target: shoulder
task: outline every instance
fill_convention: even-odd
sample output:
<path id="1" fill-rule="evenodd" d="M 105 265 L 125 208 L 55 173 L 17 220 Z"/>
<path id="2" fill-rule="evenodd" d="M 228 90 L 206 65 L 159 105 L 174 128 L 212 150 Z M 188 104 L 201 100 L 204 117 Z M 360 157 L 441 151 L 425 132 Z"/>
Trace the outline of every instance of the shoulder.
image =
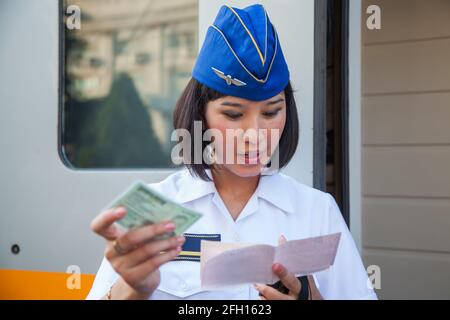
<path id="1" fill-rule="evenodd" d="M 170 174 L 162 180 L 158 182 L 150 183 L 149 182 L 148 186 L 168 196 L 173 196 L 177 195 L 184 184 L 188 183 L 187 179 L 189 174 L 188 169 L 180 169 Z"/>
<path id="2" fill-rule="evenodd" d="M 307 185 L 298 181 L 292 177 L 280 172 L 274 175 L 274 181 L 279 187 L 282 192 L 285 192 L 294 197 L 296 197 L 292 199 L 305 203 L 305 202 L 313 204 L 327 203 L 328 204 L 330 200 L 333 200 L 333 198 L 330 194 L 314 188 Z"/>
<path id="3" fill-rule="evenodd" d="M 171 174 L 159 182 L 149 184 L 150 187 L 176 202 L 180 203 L 184 203 L 195 200 L 215 191 L 214 184 L 212 181 L 205 181 L 197 177 L 193 176 L 187 168 L 183 168 Z"/>
<path id="4" fill-rule="evenodd" d="M 267 181 L 266 185 L 271 185 L 264 191 L 266 198 L 280 207 L 285 209 L 293 213 L 292 218 L 314 226 L 323 232 L 329 227 L 331 222 L 341 218 L 340 211 L 333 196 L 326 192 L 316 189 L 298 181 L 292 177 L 281 173 L 277 173 L 270 177 Z"/>

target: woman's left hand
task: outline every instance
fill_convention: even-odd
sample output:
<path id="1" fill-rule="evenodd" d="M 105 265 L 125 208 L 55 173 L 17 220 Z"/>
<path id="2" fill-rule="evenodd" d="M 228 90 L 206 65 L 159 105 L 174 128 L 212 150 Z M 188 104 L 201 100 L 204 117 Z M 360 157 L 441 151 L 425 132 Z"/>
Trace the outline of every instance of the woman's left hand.
<path id="1" fill-rule="evenodd" d="M 255 289 L 259 292 L 261 296 L 261 300 L 297 300 L 299 294 L 301 290 L 301 284 L 295 275 L 287 270 L 282 264 L 278 263 L 274 263 L 272 266 L 272 270 L 277 277 L 279 278 L 281 282 L 289 291 L 287 294 L 282 293 L 274 288 L 267 285 L 261 284 L 254 284 Z M 309 286 L 311 291 L 310 296 L 312 300 L 318 300 L 322 299 L 322 298 L 315 284 L 313 276 L 308 276 Z M 281 236 L 279 240 L 279 244 L 282 244 L 286 242 L 285 236 Z"/>

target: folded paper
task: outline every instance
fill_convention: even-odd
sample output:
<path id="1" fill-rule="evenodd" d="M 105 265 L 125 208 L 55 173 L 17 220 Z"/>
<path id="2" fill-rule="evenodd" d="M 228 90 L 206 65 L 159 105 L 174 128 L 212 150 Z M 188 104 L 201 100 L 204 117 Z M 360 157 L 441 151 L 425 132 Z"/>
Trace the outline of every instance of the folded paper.
<path id="1" fill-rule="evenodd" d="M 201 245 L 200 272 L 202 289 L 211 290 L 248 283 L 261 283 L 272 284 L 280 279 L 272 271 L 272 263 L 280 263 L 297 276 L 306 275 L 325 270 L 333 265 L 341 234 L 337 233 L 328 235 L 298 240 L 292 240 L 278 246 L 274 246 L 262 244 L 228 243 L 202 240 Z"/>

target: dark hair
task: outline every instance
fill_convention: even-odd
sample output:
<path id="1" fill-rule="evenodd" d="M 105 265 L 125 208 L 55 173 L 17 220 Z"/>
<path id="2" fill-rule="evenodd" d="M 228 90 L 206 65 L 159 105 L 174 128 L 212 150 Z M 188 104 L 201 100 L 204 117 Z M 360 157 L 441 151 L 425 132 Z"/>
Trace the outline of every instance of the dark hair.
<path id="1" fill-rule="evenodd" d="M 176 104 L 173 115 L 173 125 L 175 129 L 186 129 L 190 134 L 194 138 L 194 121 L 202 121 L 203 134 L 208 128 L 205 117 L 205 109 L 208 102 L 227 96 L 202 84 L 193 78 L 191 78 Z M 284 90 L 286 102 L 286 123 L 278 145 L 279 151 L 279 167 L 282 168 L 286 166 L 293 156 L 297 148 L 299 137 L 299 125 L 297 109 L 290 81 Z M 191 156 L 190 163 L 185 165 L 192 174 L 206 181 L 210 180 L 205 171 L 207 169 L 211 169 L 210 165 L 204 162 L 202 156 L 202 164 L 194 164 L 194 155 L 191 151 Z M 202 152 L 209 142 L 202 139 Z M 190 149 L 194 151 L 194 139 L 191 139 Z"/>

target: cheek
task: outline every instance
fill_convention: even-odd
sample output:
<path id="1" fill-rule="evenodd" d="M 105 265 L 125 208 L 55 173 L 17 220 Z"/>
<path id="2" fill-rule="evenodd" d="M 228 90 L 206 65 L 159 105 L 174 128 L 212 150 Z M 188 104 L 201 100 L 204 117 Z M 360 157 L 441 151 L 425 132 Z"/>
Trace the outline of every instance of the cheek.
<path id="1" fill-rule="evenodd" d="M 222 135 L 222 146 L 216 144 L 217 151 L 225 157 L 228 143 L 226 134 L 227 130 L 232 130 L 241 129 L 239 121 L 231 121 L 226 119 L 222 114 L 215 112 L 211 108 L 206 110 L 205 116 L 208 127 L 219 131 Z M 274 148 L 278 143 L 284 129 L 286 121 L 286 111 L 285 110 L 279 115 L 281 116 L 269 120 L 263 119 L 260 123 L 260 129 L 265 129 L 264 136 L 267 150 L 268 149 Z M 234 139 L 234 152 L 236 152 L 238 148 L 244 141 L 237 141 L 239 140 L 236 136 Z"/>
<path id="2" fill-rule="evenodd" d="M 268 122 L 266 127 L 264 128 L 267 129 L 267 133 L 265 137 L 268 145 L 268 147 L 274 146 L 275 147 L 278 143 L 280 139 L 284 129 L 286 122 L 286 115 L 283 111 L 283 115 L 272 120 Z"/>
<path id="3" fill-rule="evenodd" d="M 218 152 L 222 153 L 221 150 L 225 150 L 226 142 L 226 130 L 232 128 L 234 128 L 229 123 L 222 115 L 217 112 L 215 112 L 209 108 L 208 110 L 207 108 L 205 115 L 205 119 L 207 123 L 207 127 L 218 131 L 221 133 L 222 141 L 223 142 L 222 146 L 218 145 L 216 141 L 216 147 Z"/>
<path id="4" fill-rule="evenodd" d="M 234 144 L 232 143 L 233 138 L 227 139 L 227 130 L 231 130 L 235 129 L 232 124 L 230 125 L 225 119 L 214 124 L 214 128 L 212 125 L 211 127 L 217 130 L 221 133 L 222 145 L 218 140 L 215 145 L 217 154 L 220 157 L 225 161 L 228 152 L 232 153 L 231 154 L 235 153 L 237 146 L 237 141 L 235 137 Z M 229 148 L 234 147 L 233 150 Z"/>

